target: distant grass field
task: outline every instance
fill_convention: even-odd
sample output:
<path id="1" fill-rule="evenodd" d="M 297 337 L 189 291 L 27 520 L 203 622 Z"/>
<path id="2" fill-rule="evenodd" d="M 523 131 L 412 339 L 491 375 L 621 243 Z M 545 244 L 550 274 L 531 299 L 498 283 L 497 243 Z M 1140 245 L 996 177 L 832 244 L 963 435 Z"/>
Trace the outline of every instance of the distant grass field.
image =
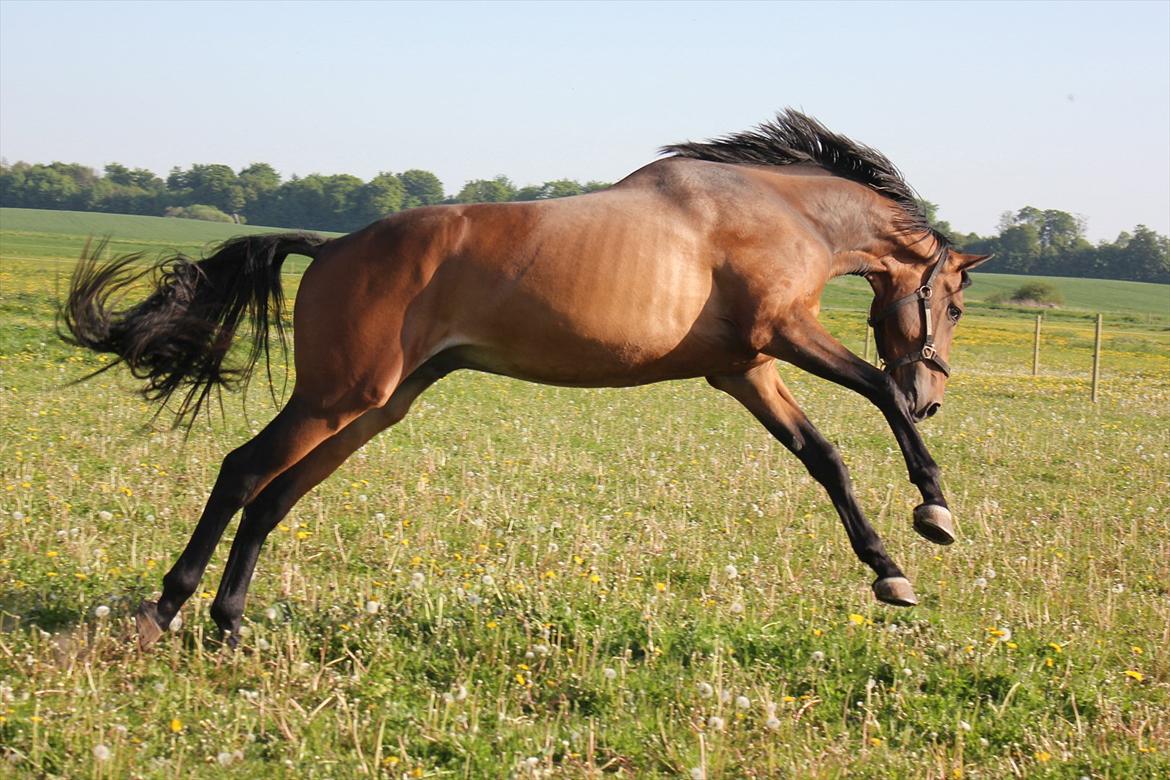
<path id="1" fill-rule="evenodd" d="M 909 526 L 916 495 L 882 416 L 856 395 L 783 366 L 782 374 L 810 416 L 843 451 L 862 505 L 919 592 L 922 606 L 900 611 L 873 602 L 869 572 L 856 561 L 824 491 L 740 407 L 699 380 L 624 390 L 570 390 L 458 372 L 424 395 L 403 423 L 378 437 L 296 507 L 267 543 L 250 596 L 241 651 L 219 650 L 207 614 L 234 530 L 230 528 L 179 630 L 142 655 L 130 639 L 136 601 L 153 593 L 193 527 L 222 458 L 274 414 L 264 387 L 225 401 L 225 416 L 184 436 L 152 420 L 126 372 L 110 371 L 79 387 L 66 384 L 107 362 L 62 344 L 52 332 L 55 299 L 85 234 L 117 233 L 119 246 L 192 251 L 241 228 L 188 222 L 82 222 L 56 231 L 52 218 L 2 211 L 0 224 L 0 776 L 39 778 L 597 778 L 1166 778 L 1170 772 L 1170 336 L 1154 304 L 1119 289 L 1108 301 L 1102 402 L 1088 403 L 1093 323 L 1081 315 L 1046 323 L 1041 376 L 1030 377 L 1032 314 L 971 305 L 958 331 L 946 406 L 922 428 L 956 513 L 960 541 L 942 549 L 917 538 Z M 847 280 L 831 290 L 823 319 L 860 353 L 868 291 Z"/>

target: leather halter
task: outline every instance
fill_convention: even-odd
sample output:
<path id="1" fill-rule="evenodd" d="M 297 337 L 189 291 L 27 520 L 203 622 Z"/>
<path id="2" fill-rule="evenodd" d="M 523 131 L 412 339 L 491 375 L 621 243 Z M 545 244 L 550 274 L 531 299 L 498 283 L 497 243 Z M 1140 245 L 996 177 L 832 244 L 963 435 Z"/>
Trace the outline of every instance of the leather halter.
<path id="1" fill-rule="evenodd" d="M 883 369 L 889 374 L 901 366 L 920 361 L 934 363 L 948 378 L 952 372 L 950 366 L 938 353 L 934 345 L 934 333 L 930 302 L 932 298 L 934 281 L 942 267 L 946 258 L 945 253 L 931 269 L 922 286 L 913 292 L 894 301 L 877 314 L 867 320 L 869 325 L 875 329 L 875 339 Z M 924 338 L 922 346 L 917 350 L 890 361 L 883 355 L 881 343 L 877 338 L 876 324 L 904 305 L 919 301 L 924 325 Z"/>

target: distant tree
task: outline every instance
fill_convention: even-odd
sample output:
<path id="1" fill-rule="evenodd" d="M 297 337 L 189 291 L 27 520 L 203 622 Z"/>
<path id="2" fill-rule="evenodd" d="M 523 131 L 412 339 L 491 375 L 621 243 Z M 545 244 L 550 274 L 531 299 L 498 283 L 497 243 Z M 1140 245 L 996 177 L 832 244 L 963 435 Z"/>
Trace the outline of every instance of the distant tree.
<path id="1" fill-rule="evenodd" d="M 212 206 L 204 204 L 192 204 L 194 205 L 167 208 L 163 216 L 219 222 L 234 222 L 233 217 Z"/>
<path id="2" fill-rule="evenodd" d="M 474 180 L 467 182 L 455 198 L 455 203 L 503 202 L 511 200 L 516 193 L 516 188 L 506 176 L 500 175 L 490 179 Z"/>
<path id="3" fill-rule="evenodd" d="M 401 210 L 406 196 L 406 191 L 401 177 L 390 173 L 380 173 L 361 187 L 356 196 L 354 209 L 351 215 L 351 229 L 356 229 L 376 220 Z"/>
<path id="4" fill-rule="evenodd" d="M 404 195 L 402 204 L 399 208 L 414 208 L 420 206 L 437 204 L 442 202 L 445 196 L 442 184 L 436 175 L 429 171 L 418 169 L 410 169 L 397 175 L 403 187 Z"/>

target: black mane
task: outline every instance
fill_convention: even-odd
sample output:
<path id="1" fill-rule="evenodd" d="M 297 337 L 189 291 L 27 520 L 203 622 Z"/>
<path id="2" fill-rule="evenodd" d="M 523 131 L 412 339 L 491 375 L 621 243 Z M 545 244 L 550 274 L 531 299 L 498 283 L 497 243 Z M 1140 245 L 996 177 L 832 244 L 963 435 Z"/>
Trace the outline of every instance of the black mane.
<path id="1" fill-rule="evenodd" d="M 905 218 L 897 226 L 907 233 L 927 233 L 937 239 L 939 258 L 950 245 L 950 241 L 930 225 L 915 193 L 894 164 L 881 152 L 829 130 L 818 121 L 791 108 L 778 113 L 773 121 L 763 123 L 754 129 L 703 142 L 688 142 L 664 146 L 659 151 L 664 154 L 716 162 L 763 165 L 780 165 L 809 164 L 819 166 L 833 175 L 860 183 L 900 205 Z"/>

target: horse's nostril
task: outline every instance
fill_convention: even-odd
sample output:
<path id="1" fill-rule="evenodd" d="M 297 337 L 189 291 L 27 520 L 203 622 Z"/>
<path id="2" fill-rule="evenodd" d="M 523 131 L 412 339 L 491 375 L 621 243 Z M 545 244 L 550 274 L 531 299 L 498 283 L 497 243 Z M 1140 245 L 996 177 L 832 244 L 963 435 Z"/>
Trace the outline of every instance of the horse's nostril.
<path id="1" fill-rule="evenodd" d="M 927 406 L 925 412 L 925 416 L 930 417 L 937 413 L 941 406 L 941 403 L 932 403 Z"/>

